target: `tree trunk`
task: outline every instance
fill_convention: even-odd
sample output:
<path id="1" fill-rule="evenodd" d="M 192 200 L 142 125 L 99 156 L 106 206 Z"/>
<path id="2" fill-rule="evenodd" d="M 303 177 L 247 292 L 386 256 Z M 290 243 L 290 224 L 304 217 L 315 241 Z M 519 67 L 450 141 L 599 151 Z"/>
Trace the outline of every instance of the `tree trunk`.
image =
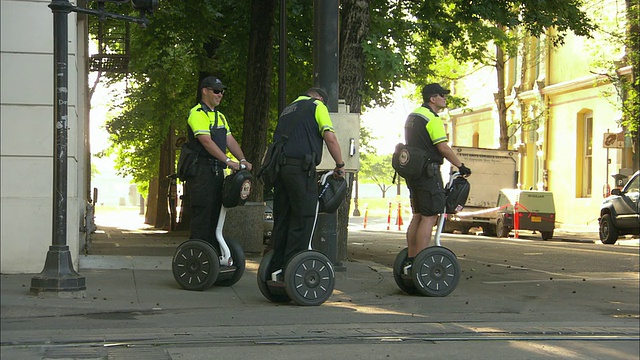
<path id="1" fill-rule="evenodd" d="M 273 69 L 272 62 L 276 10 L 278 1 L 273 0 L 251 0 L 251 19 L 250 34 L 244 114 L 243 131 L 241 145 L 246 158 L 255 166 L 252 174 L 256 174 L 267 143 L 266 135 L 269 123 L 269 109 Z M 249 201 L 263 201 L 262 184 L 254 180 L 254 187 Z"/>
<path id="2" fill-rule="evenodd" d="M 631 66 L 631 75 L 629 80 L 631 87 L 629 92 L 625 97 L 626 117 L 623 121 L 627 129 L 629 129 L 631 134 L 632 148 L 632 163 L 636 170 L 640 154 L 639 133 L 640 135 L 640 78 L 639 74 L 640 66 L 640 52 L 637 50 L 640 49 L 640 20 L 637 15 L 640 11 L 640 5 L 637 1 L 625 0 L 626 6 L 627 27 L 626 32 L 626 49 L 625 49 L 627 64 Z"/>
<path id="3" fill-rule="evenodd" d="M 155 221 L 152 223 L 154 227 L 171 230 L 171 221 L 168 206 L 168 197 L 167 197 L 170 181 L 167 176 L 173 173 L 175 168 L 175 154 L 173 142 L 174 142 L 173 130 L 170 130 L 167 135 L 160 149 L 160 159 L 158 179 L 157 195 L 156 199 L 157 203 L 155 207 Z"/>
<path id="4" fill-rule="evenodd" d="M 344 99 L 345 103 L 349 105 L 351 113 L 362 113 L 362 94 L 365 84 L 364 80 L 366 61 L 362 45 L 369 33 L 370 19 L 369 13 L 370 7 L 370 0 L 341 0 L 340 27 L 339 70 L 339 98 Z M 337 236 L 338 240 L 338 261 L 347 260 L 347 243 L 352 189 L 354 184 L 355 173 L 349 173 L 346 178 L 348 185 L 347 199 L 338 210 Z"/>
<path id="5" fill-rule="evenodd" d="M 497 92 L 495 95 L 495 99 L 497 106 L 499 121 L 500 136 L 499 137 L 499 148 L 504 150 L 508 149 L 508 145 L 509 139 L 507 121 L 507 109 L 505 99 L 505 57 L 503 49 L 498 45 L 496 45 L 496 61 L 495 65 L 497 76 Z"/>
<path id="6" fill-rule="evenodd" d="M 149 182 L 149 187 L 147 201 L 147 206 L 145 216 L 145 224 L 154 225 L 156 222 L 156 217 L 157 213 L 156 209 L 158 204 L 158 178 L 154 176 Z"/>
<path id="7" fill-rule="evenodd" d="M 362 45 L 365 37 L 369 32 L 370 16 L 369 17 L 370 0 L 342 0 L 341 3 L 342 10 L 340 16 L 341 24 L 340 33 L 339 66 L 339 98 L 345 99 L 346 104 L 350 105 L 350 112 L 359 114 L 362 110 L 362 92 L 364 88 L 364 78 L 366 61 Z"/>

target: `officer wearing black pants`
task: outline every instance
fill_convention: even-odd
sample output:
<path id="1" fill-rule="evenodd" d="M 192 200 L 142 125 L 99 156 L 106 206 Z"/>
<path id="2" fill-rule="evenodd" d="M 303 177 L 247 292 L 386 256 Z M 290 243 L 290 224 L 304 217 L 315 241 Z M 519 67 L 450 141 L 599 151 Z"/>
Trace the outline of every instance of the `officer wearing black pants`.
<path id="1" fill-rule="evenodd" d="M 247 170 L 251 170 L 252 164 L 247 162 L 239 145 L 231 133 L 226 117 L 215 108 L 220 104 L 226 88 L 218 78 L 211 76 L 202 80 L 199 89 L 202 101 L 191 109 L 188 121 L 188 127 L 189 145 L 193 151 L 198 152 L 197 173 L 195 177 L 187 181 L 187 185 L 191 207 L 190 238 L 204 240 L 210 243 L 219 251 L 218 244 L 215 237 L 215 232 L 222 204 L 222 198 L 224 178 L 224 170 L 228 167 L 235 170 L 239 169 L 241 164 L 246 166 Z M 227 155 L 227 148 L 240 162 L 232 161 Z"/>
<path id="2" fill-rule="evenodd" d="M 321 161 L 324 141 L 330 154 L 336 163 L 333 176 L 344 177 L 344 165 L 339 144 L 326 105 L 327 95 L 325 90 L 320 88 L 311 88 L 303 95 L 299 96 L 296 100 L 283 110 L 274 133 L 274 142 L 284 136 L 289 137 L 283 148 L 284 158 L 279 160 L 282 165 L 278 176 L 274 184 L 274 203 L 273 207 L 274 225 L 272 236 L 274 243 L 273 257 L 269 268 L 273 280 L 282 280 L 282 271 L 288 260 L 299 252 L 307 250 L 312 238 L 317 218 L 318 185 L 316 167 Z"/>

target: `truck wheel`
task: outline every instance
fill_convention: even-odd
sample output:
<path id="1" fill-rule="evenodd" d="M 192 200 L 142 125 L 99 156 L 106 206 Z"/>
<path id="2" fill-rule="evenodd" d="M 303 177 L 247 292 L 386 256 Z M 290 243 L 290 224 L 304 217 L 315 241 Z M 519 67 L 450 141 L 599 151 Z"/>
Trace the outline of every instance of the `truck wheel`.
<path id="1" fill-rule="evenodd" d="M 554 231 L 552 230 L 550 231 L 541 231 L 541 235 L 543 240 L 548 240 L 552 239 Z"/>
<path id="2" fill-rule="evenodd" d="M 496 236 L 500 238 L 504 238 L 509 236 L 510 229 L 504 225 L 504 221 L 501 217 L 497 220 L 496 229 Z"/>
<path id="3" fill-rule="evenodd" d="M 612 219 L 610 214 L 605 214 L 600 218 L 599 231 L 599 235 L 600 239 L 603 244 L 615 244 L 618 238 L 618 231 L 613 223 Z"/>
<path id="4" fill-rule="evenodd" d="M 482 227 L 483 231 L 483 235 L 488 236 L 496 236 L 496 226 L 494 225 L 487 225 Z"/>

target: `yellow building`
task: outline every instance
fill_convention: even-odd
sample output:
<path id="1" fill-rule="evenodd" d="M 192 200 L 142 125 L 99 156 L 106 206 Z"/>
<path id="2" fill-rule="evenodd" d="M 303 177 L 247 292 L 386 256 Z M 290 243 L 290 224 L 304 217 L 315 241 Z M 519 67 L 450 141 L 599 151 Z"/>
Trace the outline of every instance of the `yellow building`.
<path id="1" fill-rule="evenodd" d="M 604 143 L 605 134 L 626 133 L 619 123 L 622 117 L 621 100 L 614 85 L 601 69 L 604 64 L 612 64 L 623 56 L 624 48 L 607 38 L 602 32 L 589 39 L 568 34 L 561 48 L 548 45 L 545 37 L 538 39 L 528 39 L 520 45 L 517 57 L 507 59 L 504 69 L 506 112 L 510 148 L 519 153 L 519 188 L 553 191 L 556 211 L 556 227 L 567 229 L 591 228 L 597 230 L 600 204 L 609 187 L 615 187 L 614 174 L 631 175 L 638 167 L 633 158 L 629 136 Z M 454 145 L 487 148 L 499 148 L 500 129 L 496 102 L 497 84 L 495 68 L 490 68 L 490 77 L 485 70 L 455 84 L 456 94 L 470 99 L 469 107 L 450 110 L 451 139 Z M 591 13 L 600 25 L 615 23 L 623 30 L 624 14 L 616 13 L 625 7 L 615 0 L 594 3 Z M 632 69 L 623 67 L 616 69 L 618 75 L 629 76 Z"/>

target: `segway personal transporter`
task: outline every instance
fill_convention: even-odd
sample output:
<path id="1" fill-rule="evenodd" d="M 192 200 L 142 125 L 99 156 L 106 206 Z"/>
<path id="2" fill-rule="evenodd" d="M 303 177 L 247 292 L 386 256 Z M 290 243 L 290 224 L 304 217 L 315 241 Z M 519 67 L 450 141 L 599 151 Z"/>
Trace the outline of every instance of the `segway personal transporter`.
<path id="1" fill-rule="evenodd" d="M 227 209 L 244 204 L 250 194 L 252 186 L 252 175 L 242 166 L 240 170 L 227 176 L 224 181 L 222 205 L 216 229 L 216 239 L 220 248 L 220 255 L 213 245 L 203 240 L 197 239 L 190 239 L 179 245 L 173 257 L 172 268 L 174 278 L 183 289 L 199 291 L 207 289 L 215 285 L 220 286 L 230 286 L 238 282 L 244 273 L 246 258 L 243 250 L 238 242 L 232 239 L 224 239 L 223 230 Z"/>
<path id="2" fill-rule="evenodd" d="M 404 248 L 396 257 L 393 268 L 394 280 L 401 290 L 409 294 L 419 294 L 431 297 L 443 297 L 449 295 L 457 287 L 461 274 L 460 265 L 454 253 L 441 245 L 440 237 L 444 226 L 445 214 L 454 213 L 461 210 L 460 201 L 463 207 L 468 195 L 469 184 L 458 172 L 452 173 L 446 186 L 447 204 L 439 218 L 434 239 L 435 246 L 428 247 L 417 254 L 410 268 L 405 266 L 408 255 L 408 248 Z"/>
<path id="3" fill-rule="evenodd" d="M 331 261 L 322 253 L 312 249 L 313 231 L 308 246 L 308 250 L 300 252 L 292 257 L 286 264 L 283 270 L 284 281 L 279 280 L 267 271 L 273 255 L 273 250 L 265 255 L 259 265 L 257 280 L 258 286 L 262 294 L 269 300 L 276 303 L 282 303 L 292 301 L 298 305 L 305 306 L 317 306 L 325 302 L 332 294 L 335 284 L 335 273 Z M 346 183 L 344 179 L 336 179 L 332 178 L 333 170 L 321 175 L 320 184 L 320 195 L 316 207 L 316 215 L 314 225 L 314 231 L 317 224 L 318 212 L 334 213 L 346 195 Z"/>

